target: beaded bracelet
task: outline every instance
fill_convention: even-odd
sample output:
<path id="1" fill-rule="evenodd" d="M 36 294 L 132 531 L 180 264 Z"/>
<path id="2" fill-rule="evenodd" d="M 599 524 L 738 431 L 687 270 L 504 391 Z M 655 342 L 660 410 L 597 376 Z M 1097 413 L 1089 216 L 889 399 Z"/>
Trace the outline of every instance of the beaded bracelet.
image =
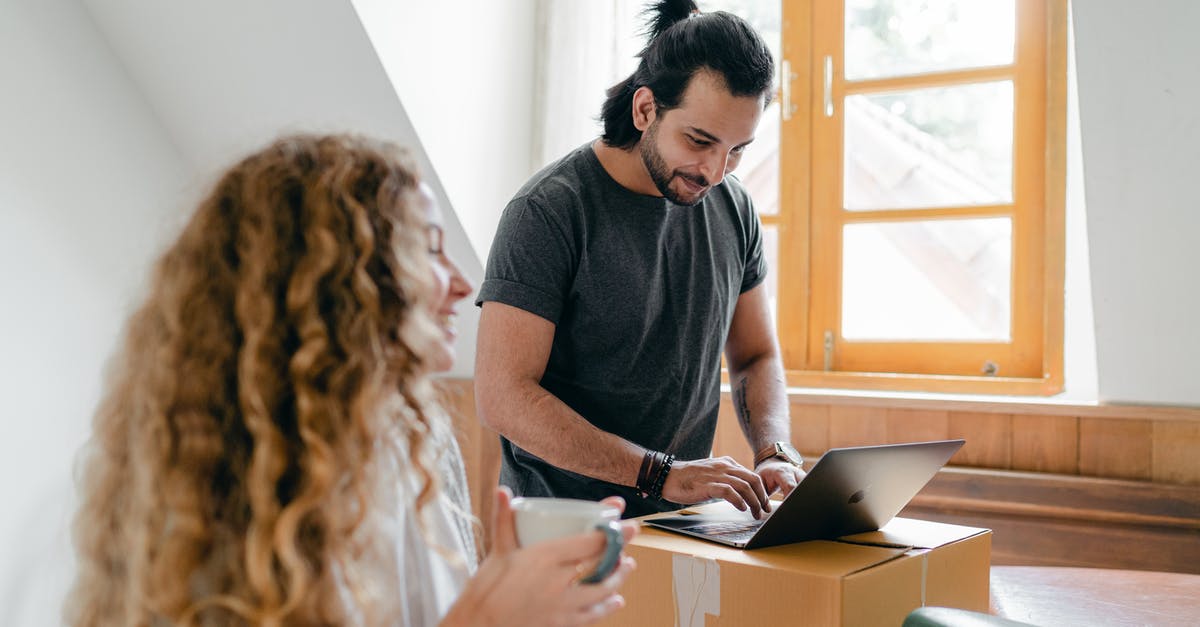
<path id="1" fill-rule="evenodd" d="M 666 479 L 675 459 L 673 455 L 665 454 L 660 466 L 654 483 L 651 487 L 649 494 L 650 498 L 662 499 L 662 491 L 665 485 Z"/>
<path id="2" fill-rule="evenodd" d="M 647 450 L 644 456 L 635 487 L 644 498 L 660 498 L 669 471 L 675 456 L 656 451 Z"/>

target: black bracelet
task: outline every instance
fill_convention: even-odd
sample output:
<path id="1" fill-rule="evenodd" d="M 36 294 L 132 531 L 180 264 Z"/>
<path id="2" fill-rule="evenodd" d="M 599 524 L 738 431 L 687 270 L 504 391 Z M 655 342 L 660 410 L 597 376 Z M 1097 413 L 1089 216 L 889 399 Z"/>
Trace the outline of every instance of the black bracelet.
<path id="1" fill-rule="evenodd" d="M 647 496 L 654 496 L 655 492 L 655 488 L 662 470 L 664 462 L 666 458 L 666 454 L 661 452 L 656 452 L 653 465 L 648 476 Z"/>
<path id="2" fill-rule="evenodd" d="M 643 458 L 642 466 L 635 487 L 644 498 L 647 494 L 652 481 L 653 473 L 655 469 L 655 461 L 657 454 L 655 451 L 647 449 Z"/>
<path id="3" fill-rule="evenodd" d="M 639 473 L 635 487 L 643 498 L 660 498 L 670 468 L 674 459 L 673 455 L 647 449 Z"/>
<path id="4" fill-rule="evenodd" d="M 642 462 L 635 484 L 635 488 L 644 495 L 649 482 L 649 472 L 652 466 L 652 462 L 654 457 L 655 452 L 648 449 L 645 452 Z"/>
<path id="5" fill-rule="evenodd" d="M 662 455 L 656 476 L 653 484 L 648 492 L 649 498 L 662 499 L 662 493 L 667 477 L 675 459 L 673 455 L 665 454 L 659 454 Z"/>

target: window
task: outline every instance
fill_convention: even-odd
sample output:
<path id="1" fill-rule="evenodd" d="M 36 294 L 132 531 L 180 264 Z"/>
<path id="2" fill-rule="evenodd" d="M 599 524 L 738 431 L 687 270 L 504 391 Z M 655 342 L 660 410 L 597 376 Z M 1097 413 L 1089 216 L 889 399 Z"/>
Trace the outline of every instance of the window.
<path id="1" fill-rule="evenodd" d="M 775 29 L 763 15 L 746 15 L 769 37 L 777 31 L 781 42 L 781 78 L 776 131 L 765 119 L 755 146 L 738 173 L 755 194 L 776 279 L 771 286 L 790 384 L 806 386 L 1051 395 L 1062 386 L 1066 57 L 1066 0 L 785 0 Z"/>

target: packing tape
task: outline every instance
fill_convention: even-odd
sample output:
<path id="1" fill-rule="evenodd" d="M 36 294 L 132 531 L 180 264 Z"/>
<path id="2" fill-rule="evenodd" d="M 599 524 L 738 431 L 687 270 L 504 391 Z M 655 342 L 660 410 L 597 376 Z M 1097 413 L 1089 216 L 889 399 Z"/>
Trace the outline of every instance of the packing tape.
<path id="1" fill-rule="evenodd" d="M 706 614 L 720 616 L 720 566 L 714 559 L 675 554 L 672 558 L 673 589 L 675 601 L 675 626 L 680 627 L 704 627 Z"/>
<path id="2" fill-rule="evenodd" d="M 927 551 L 922 554 L 921 565 L 920 592 L 920 603 L 921 607 L 926 607 L 927 576 L 928 570 L 928 557 L 931 551 Z"/>

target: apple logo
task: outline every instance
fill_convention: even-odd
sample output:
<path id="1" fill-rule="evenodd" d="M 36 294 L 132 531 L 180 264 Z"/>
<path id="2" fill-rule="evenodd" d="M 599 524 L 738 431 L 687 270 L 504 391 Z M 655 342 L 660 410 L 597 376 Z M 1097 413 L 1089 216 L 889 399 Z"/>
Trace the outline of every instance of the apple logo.
<path id="1" fill-rule="evenodd" d="M 860 502 L 864 500 L 866 496 L 866 489 L 862 489 L 855 492 L 849 497 L 848 502 L 850 504 L 855 504 Z"/>

